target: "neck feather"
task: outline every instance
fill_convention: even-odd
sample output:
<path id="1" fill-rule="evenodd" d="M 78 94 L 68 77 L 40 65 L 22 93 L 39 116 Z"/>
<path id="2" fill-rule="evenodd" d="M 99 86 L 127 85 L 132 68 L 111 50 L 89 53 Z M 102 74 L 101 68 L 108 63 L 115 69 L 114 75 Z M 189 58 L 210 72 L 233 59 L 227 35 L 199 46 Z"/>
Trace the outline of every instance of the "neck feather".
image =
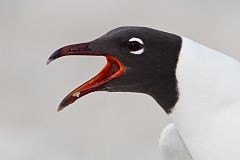
<path id="1" fill-rule="evenodd" d="M 239 124 L 240 106 L 240 63 L 232 58 L 221 53 L 194 42 L 186 38 L 182 38 L 183 41 L 176 72 L 178 83 L 179 98 L 170 115 L 176 126 L 193 155 L 197 159 L 201 157 L 206 160 L 210 157 L 213 159 L 224 155 L 215 152 L 216 150 L 215 146 L 221 141 L 222 143 L 224 137 L 218 137 L 219 133 L 225 133 L 228 129 L 230 135 L 240 138 L 239 134 L 240 131 L 233 133 L 230 126 L 236 125 L 234 120 L 229 119 L 229 116 L 237 119 Z M 223 144 L 221 149 L 225 149 L 226 152 L 232 153 L 233 151 L 226 148 L 223 148 L 227 146 Z M 212 146 L 212 157 L 206 152 L 210 152 Z M 231 141 L 227 142 L 231 144 Z"/>

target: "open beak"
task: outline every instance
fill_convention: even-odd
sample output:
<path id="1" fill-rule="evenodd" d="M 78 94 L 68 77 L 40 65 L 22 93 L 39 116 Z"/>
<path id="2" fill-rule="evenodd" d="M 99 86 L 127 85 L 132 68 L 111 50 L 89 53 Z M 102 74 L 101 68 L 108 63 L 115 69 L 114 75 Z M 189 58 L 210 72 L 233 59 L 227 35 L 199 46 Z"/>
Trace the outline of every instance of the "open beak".
<path id="1" fill-rule="evenodd" d="M 60 111 L 70 104 L 74 102 L 79 98 L 87 94 L 98 90 L 106 83 L 118 77 L 123 74 L 125 68 L 123 64 L 115 57 L 109 54 L 96 52 L 97 51 L 92 51 L 89 46 L 89 43 L 82 43 L 80 44 L 76 44 L 63 47 L 54 52 L 49 58 L 47 62 L 47 64 L 56 59 L 64 56 L 73 55 L 82 55 L 105 56 L 107 61 L 107 62 L 103 69 L 93 78 L 80 86 L 74 90 L 63 99 L 58 108 L 58 111 Z"/>

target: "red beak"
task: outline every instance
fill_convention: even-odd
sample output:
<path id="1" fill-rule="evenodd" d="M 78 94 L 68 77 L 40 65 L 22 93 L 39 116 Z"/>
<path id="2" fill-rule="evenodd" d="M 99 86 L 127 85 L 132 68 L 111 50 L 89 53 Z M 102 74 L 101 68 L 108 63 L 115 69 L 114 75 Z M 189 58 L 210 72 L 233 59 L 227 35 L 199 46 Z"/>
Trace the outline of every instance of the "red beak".
<path id="1" fill-rule="evenodd" d="M 107 62 L 104 68 L 93 78 L 85 83 L 74 90 L 63 99 L 58 108 L 58 111 L 60 111 L 70 104 L 74 102 L 79 98 L 89 93 L 96 91 L 100 89 L 102 85 L 122 75 L 125 69 L 124 65 L 115 57 L 105 53 L 101 53 L 97 52 L 91 50 L 88 43 L 84 43 L 80 44 L 76 44 L 63 47 L 54 52 L 50 57 L 47 62 L 47 64 L 56 59 L 64 56 L 73 55 L 78 55 L 105 56 L 107 61 Z"/>

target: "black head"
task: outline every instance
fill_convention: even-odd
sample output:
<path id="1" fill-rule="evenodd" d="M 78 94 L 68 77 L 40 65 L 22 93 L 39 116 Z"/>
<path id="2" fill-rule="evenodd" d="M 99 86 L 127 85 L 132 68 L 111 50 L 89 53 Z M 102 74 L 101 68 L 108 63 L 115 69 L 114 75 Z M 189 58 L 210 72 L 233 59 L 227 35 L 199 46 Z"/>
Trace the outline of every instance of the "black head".
<path id="1" fill-rule="evenodd" d="M 86 94 L 96 90 L 118 92 L 136 92 L 148 94 L 156 100 L 167 113 L 169 113 L 176 102 L 178 98 L 177 82 L 175 72 L 182 41 L 181 37 L 168 33 L 144 27 L 121 27 L 111 31 L 99 38 L 90 42 L 86 43 L 67 46 L 58 50 L 50 57 L 50 61 L 59 57 L 67 55 L 102 55 L 107 57 L 107 64 L 103 70 L 95 77 L 68 95 L 59 107 L 62 108 L 73 102 L 78 98 Z M 78 96 L 75 95 L 79 92 Z"/>

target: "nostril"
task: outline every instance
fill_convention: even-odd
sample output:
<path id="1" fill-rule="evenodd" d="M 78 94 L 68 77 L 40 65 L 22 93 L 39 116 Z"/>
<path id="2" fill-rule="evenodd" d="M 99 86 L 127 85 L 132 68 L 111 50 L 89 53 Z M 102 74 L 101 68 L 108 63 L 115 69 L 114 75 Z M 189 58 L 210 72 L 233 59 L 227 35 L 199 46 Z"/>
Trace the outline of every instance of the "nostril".
<path id="1" fill-rule="evenodd" d="M 72 49 L 71 47 L 70 52 L 79 51 L 79 49 L 73 48 Z"/>

